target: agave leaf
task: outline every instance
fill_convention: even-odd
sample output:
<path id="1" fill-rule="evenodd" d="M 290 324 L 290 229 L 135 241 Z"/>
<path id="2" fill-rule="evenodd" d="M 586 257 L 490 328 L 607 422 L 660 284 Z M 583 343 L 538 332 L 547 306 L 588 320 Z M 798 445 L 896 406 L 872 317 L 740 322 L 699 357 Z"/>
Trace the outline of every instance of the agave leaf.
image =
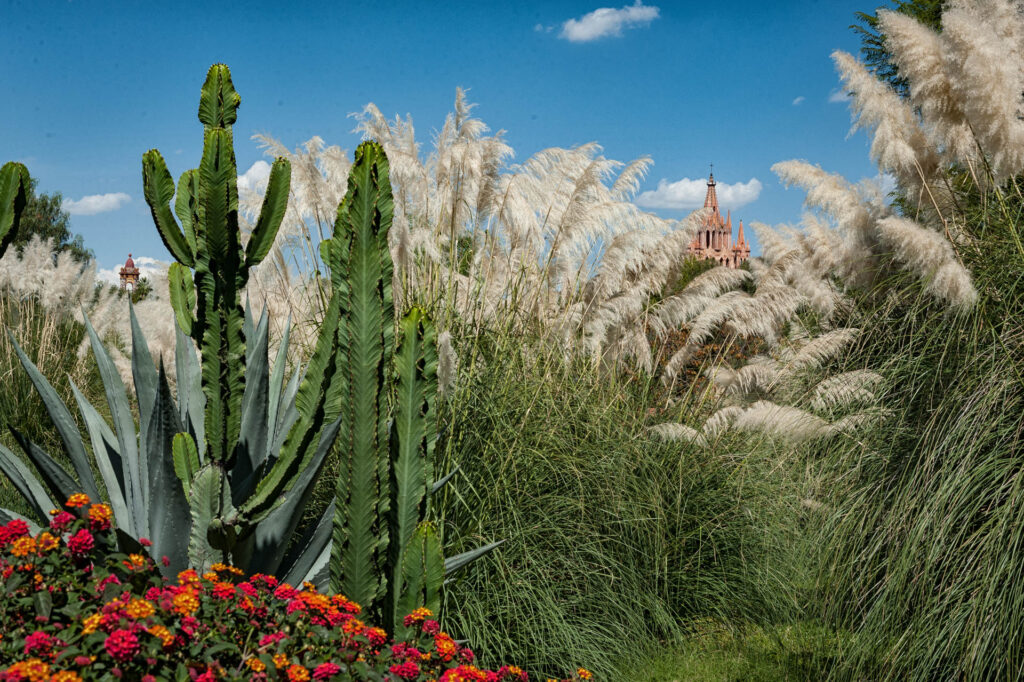
<path id="1" fill-rule="evenodd" d="M 157 370 L 149 351 L 148 344 L 141 330 L 133 305 L 129 304 L 132 344 L 132 371 L 139 411 L 139 456 L 136 460 L 137 464 L 132 473 L 138 476 L 138 489 L 142 492 L 138 496 L 142 506 L 142 518 L 148 518 L 150 498 L 150 479 L 147 470 L 152 457 L 147 453 L 146 449 L 151 441 L 148 434 L 153 418 L 159 383 Z M 130 453 L 126 453 L 126 462 L 131 466 Z M 148 523 L 144 525 L 140 524 L 141 528 L 147 527 Z"/>
<path id="2" fill-rule="evenodd" d="M 183 569 L 185 559 L 188 555 L 190 519 L 188 501 L 175 471 L 172 447 L 174 434 L 181 433 L 182 429 L 161 362 L 159 370 L 158 388 L 147 433 L 148 440 L 146 450 L 148 461 L 149 490 L 160 492 L 149 498 L 150 508 L 149 538 L 152 542 L 154 556 L 166 555 L 171 558 L 173 574 Z"/>
<path id="3" fill-rule="evenodd" d="M 69 474 L 47 453 L 38 445 L 27 438 L 19 431 L 9 426 L 11 434 L 41 475 L 43 481 L 55 499 L 66 500 L 73 494 L 81 492 L 81 487 L 75 479 Z M 98 497 L 93 498 L 93 501 L 98 501 Z"/>
<path id="4" fill-rule="evenodd" d="M 30 181 L 29 173 L 26 167 L 22 164 L 14 162 L 7 162 L 0 169 L 0 257 L 5 252 L 7 247 L 17 234 L 21 216 L 27 203 Z"/>
<path id="5" fill-rule="evenodd" d="M 84 318 L 94 356 L 104 388 L 117 439 L 117 451 L 120 457 L 121 471 L 119 478 L 125 502 L 128 507 L 135 531 L 148 527 L 147 518 L 147 509 L 143 496 L 142 480 L 139 470 L 139 446 L 135 422 L 131 410 L 124 384 L 114 363 L 87 316 L 83 310 Z M 97 448 L 93 437 L 94 453 L 98 458 L 104 452 Z M 101 475 L 106 476 L 102 462 L 100 468 Z M 111 485 L 107 482 L 108 491 Z"/>
<path id="6" fill-rule="evenodd" d="M 196 296 L 194 284 L 191 277 L 191 272 L 184 266 L 179 263 L 172 263 L 168 270 L 168 279 L 170 303 L 175 315 L 178 326 L 187 334 L 191 334 L 193 323 L 193 317 L 196 304 Z"/>
<path id="7" fill-rule="evenodd" d="M 241 431 L 236 451 L 234 465 L 229 473 L 231 481 L 233 502 L 237 505 L 250 494 L 255 483 L 250 476 L 259 469 L 265 457 L 269 435 L 268 413 L 269 389 L 268 344 L 269 318 L 265 309 L 251 336 L 245 336 L 248 342 L 245 389 L 243 393 Z"/>
<path id="8" fill-rule="evenodd" d="M 282 451 L 287 437 L 299 416 L 296 400 L 297 392 L 306 373 L 297 369 L 293 374 L 284 390 L 279 406 L 274 439 L 270 443 L 265 461 L 276 460 Z"/>
<path id="9" fill-rule="evenodd" d="M 176 332 L 176 368 L 179 414 L 183 424 L 197 446 L 200 462 L 203 461 L 205 439 L 204 424 L 205 399 L 201 385 L 201 371 L 192 340 L 178 328 Z"/>
<path id="10" fill-rule="evenodd" d="M 449 473 L 442 478 L 434 482 L 431 487 L 430 494 L 433 495 L 439 492 L 460 469 L 460 465 L 456 465 Z"/>
<path id="11" fill-rule="evenodd" d="M 283 580 L 294 586 L 310 580 L 329 561 L 330 553 L 331 534 L 335 508 L 333 499 L 316 524 L 307 529 L 303 536 L 288 552 L 280 562 L 285 571 Z"/>
<path id="12" fill-rule="evenodd" d="M 66 451 L 76 471 L 81 490 L 94 500 L 101 498 L 89 463 L 89 459 L 76 422 L 68 409 L 51 385 L 26 355 L 9 331 L 9 336 L 23 367 L 28 374 L 57 430 Z"/>
<path id="13" fill-rule="evenodd" d="M 263 519 L 255 518 L 250 521 L 257 524 L 253 533 L 255 540 L 255 551 L 251 571 L 276 575 L 292 536 L 300 521 L 309 495 L 327 460 L 327 456 L 337 436 L 340 426 L 340 418 L 323 429 L 314 457 L 306 467 L 300 472 L 284 497 L 284 501 Z"/>
<path id="14" fill-rule="evenodd" d="M 287 355 L 290 336 L 291 317 L 289 313 L 272 371 L 269 379 L 268 390 L 268 401 L 267 420 L 270 430 L 269 436 L 267 440 L 267 449 L 262 456 L 264 460 L 268 457 L 278 434 L 278 418 L 284 384 L 284 379 L 287 362 Z M 294 393 L 292 399 L 288 404 L 294 402 Z"/>
<path id="15" fill-rule="evenodd" d="M 444 564 L 444 572 L 446 576 L 451 575 L 476 560 L 489 553 L 505 542 L 501 540 L 445 559 Z"/>
<path id="16" fill-rule="evenodd" d="M 71 381 L 71 387 L 91 440 L 93 454 L 102 478 L 117 526 L 130 534 L 138 534 L 136 526 L 138 520 L 132 513 L 126 496 L 122 457 L 118 449 L 117 438 L 99 413 L 88 401 L 75 384 Z"/>
<path id="17" fill-rule="evenodd" d="M 16 519 L 25 522 L 28 527 L 29 531 L 32 535 L 37 535 L 41 532 L 42 528 L 32 520 L 12 510 L 4 508 L 0 508 L 0 524 L 6 524 Z"/>
<path id="18" fill-rule="evenodd" d="M 143 154 L 143 186 L 145 199 L 150 208 L 154 222 L 165 245 L 177 261 L 191 268 L 194 263 L 193 254 L 188 242 L 178 225 L 170 208 L 170 203 L 175 193 L 174 181 L 161 154 L 154 149 Z"/>
<path id="19" fill-rule="evenodd" d="M 174 435 L 172 446 L 172 453 L 175 472 L 182 484 L 185 495 L 189 495 L 192 480 L 200 468 L 200 463 L 197 448 L 191 436 L 187 433 L 178 433 Z"/>
<path id="20" fill-rule="evenodd" d="M 276 158 L 272 166 L 259 218 L 247 245 L 245 263 L 247 267 L 255 266 L 263 260 L 271 249 L 286 211 L 289 195 L 291 170 L 289 160 L 282 158 Z"/>
<path id="21" fill-rule="evenodd" d="M 48 519 L 50 510 L 60 507 L 65 500 L 61 500 L 59 505 L 52 499 L 34 474 L 22 460 L 5 446 L 0 443 L 0 468 L 27 502 L 40 519 Z"/>

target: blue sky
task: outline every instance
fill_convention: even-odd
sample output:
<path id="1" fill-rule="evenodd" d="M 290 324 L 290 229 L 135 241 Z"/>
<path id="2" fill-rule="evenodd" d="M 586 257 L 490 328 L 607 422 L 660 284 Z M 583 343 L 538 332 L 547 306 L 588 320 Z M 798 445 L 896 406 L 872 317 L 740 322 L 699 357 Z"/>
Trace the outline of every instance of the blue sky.
<path id="1" fill-rule="evenodd" d="M 847 105 L 835 94 L 838 82 L 829 55 L 835 48 L 856 52 L 860 45 L 850 28 L 854 11 L 874 9 L 872 0 L 697 1 L 619 0 L 480 2 L 305 2 L 187 3 L 0 0 L 4 19 L 0 28 L 0 160 L 24 161 L 44 192 L 61 191 L 72 213 L 72 229 L 82 234 L 104 268 L 122 262 L 127 254 L 167 258 L 141 194 L 141 156 L 149 147 L 161 149 L 174 175 L 198 164 L 202 129 L 195 116 L 199 89 L 210 63 L 227 62 L 243 101 L 234 133 L 240 173 L 263 157 L 249 135 L 265 131 L 293 147 L 315 135 L 351 151 L 359 142 L 348 114 L 373 101 L 387 116 L 412 114 L 420 141 L 427 142 L 451 108 L 456 86 L 466 87 L 477 114 L 494 129 L 504 129 L 519 161 L 542 148 L 599 141 L 607 157 L 625 161 L 647 154 L 656 162 L 641 191 L 679 183 L 648 200 L 662 216 L 680 217 L 690 192 L 682 179 L 702 180 L 713 161 L 722 196 L 735 196 L 733 217 L 772 223 L 798 221 L 803 193 L 782 188 L 768 168 L 777 161 L 802 157 L 853 179 L 875 176 L 864 135 L 847 136 L 850 119 Z M 749 182 L 729 193 L 724 186 Z"/>

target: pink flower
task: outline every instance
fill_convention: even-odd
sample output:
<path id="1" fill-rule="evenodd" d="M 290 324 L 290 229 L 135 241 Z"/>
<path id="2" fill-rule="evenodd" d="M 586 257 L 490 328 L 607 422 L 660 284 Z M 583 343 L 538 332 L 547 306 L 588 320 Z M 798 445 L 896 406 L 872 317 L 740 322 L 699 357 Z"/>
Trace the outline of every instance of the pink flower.
<path id="1" fill-rule="evenodd" d="M 60 511 L 51 519 L 50 524 L 51 528 L 59 532 L 63 532 L 75 521 L 76 517 L 72 514 L 66 511 Z"/>
<path id="2" fill-rule="evenodd" d="M 34 653 L 43 654 L 47 654 L 56 642 L 55 638 L 43 631 L 36 631 L 25 637 L 24 653 L 27 655 Z"/>
<path id="3" fill-rule="evenodd" d="M 340 666 L 330 662 L 324 662 L 316 667 L 313 672 L 312 677 L 315 680 L 321 680 L 328 679 L 337 674 L 341 671 Z"/>
<path id="4" fill-rule="evenodd" d="M 152 546 L 152 543 L 148 538 L 142 537 L 140 538 L 139 539 L 139 543 L 144 547 L 148 547 Z"/>
<path id="5" fill-rule="evenodd" d="M 83 528 L 71 536 L 68 540 L 68 546 L 71 553 L 74 557 L 81 557 L 89 553 L 95 546 L 94 538 L 88 530 Z"/>
<path id="6" fill-rule="evenodd" d="M 130 660 L 139 649 L 139 642 L 137 637 L 132 631 L 124 629 L 117 629 L 110 634 L 105 641 L 104 646 L 106 650 L 111 657 L 118 661 L 125 662 Z"/>
<path id="7" fill-rule="evenodd" d="M 417 678 L 420 673 L 419 665 L 413 661 L 407 661 L 401 664 L 390 665 L 389 672 L 403 679 L 407 679 L 411 680 Z"/>

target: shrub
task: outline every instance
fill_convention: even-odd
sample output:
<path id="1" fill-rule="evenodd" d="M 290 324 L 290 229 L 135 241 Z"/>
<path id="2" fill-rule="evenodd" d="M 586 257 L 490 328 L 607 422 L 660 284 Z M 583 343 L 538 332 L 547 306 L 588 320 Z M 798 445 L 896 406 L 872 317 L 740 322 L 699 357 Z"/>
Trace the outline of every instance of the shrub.
<path id="1" fill-rule="evenodd" d="M 389 640 L 384 630 L 361 622 L 359 605 L 340 595 L 321 594 L 310 583 L 296 588 L 261 573 L 244 580 L 240 569 L 216 563 L 203 576 L 191 569 L 179 573 L 175 582 L 161 577 L 153 560 L 146 555 L 118 553 L 110 506 L 91 503 L 85 494 L 74 494 L 62 510 L 53 510 L 49 528 L 32 535 L 26 522 L 17 519 L 0 528 L 0 571 L 5 597 L 0 604 L 0 658 L 8 664 L 0 675 L 7 682 L 46 680 L 68 682 L 109 678 L 200 680 L 439 680 L 445 682 L 490 682 L 527 680 L 526 674 L 512 665 L 491 672 L 473 666 L 474 654 L 440 630 L 430 611 L 418 608 L 404 619 L 412 634 L 407 640 Z M 580 668 L 572 679 L 589 679 L 591 674 Z"/>

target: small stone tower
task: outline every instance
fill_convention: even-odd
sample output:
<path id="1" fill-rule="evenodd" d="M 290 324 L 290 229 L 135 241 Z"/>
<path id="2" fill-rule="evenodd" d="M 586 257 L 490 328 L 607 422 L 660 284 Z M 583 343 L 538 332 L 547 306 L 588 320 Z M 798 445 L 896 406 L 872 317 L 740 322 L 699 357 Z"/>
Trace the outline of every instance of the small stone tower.
<path id="1" fill-rule="evenodd" d="M 711 172 L 707 185 L 707 192 L 703 208 L 712 210 L 705 218 L 693 241 L 688 248 L 687 253 L 701 259 L 714 259 L 718 264 L 735 269 L 750 257 L 750 249 L 745 240 L 743 222 L 739 221 L 738 238 L 734 245 L 732 241 L 731 211 L 727 213 L 727 217 L 723 219 L 720 213 L 716 190 L 716 183 Z"/>
<path id="2" fill-rule="evenodd" d="M 136 286 L 139 280 L 140 274 L 139 268 L 136 267 L 130 253 L 124 265 L 119 272 L 121 290 L 129 289 L 134 292 Z"/>

